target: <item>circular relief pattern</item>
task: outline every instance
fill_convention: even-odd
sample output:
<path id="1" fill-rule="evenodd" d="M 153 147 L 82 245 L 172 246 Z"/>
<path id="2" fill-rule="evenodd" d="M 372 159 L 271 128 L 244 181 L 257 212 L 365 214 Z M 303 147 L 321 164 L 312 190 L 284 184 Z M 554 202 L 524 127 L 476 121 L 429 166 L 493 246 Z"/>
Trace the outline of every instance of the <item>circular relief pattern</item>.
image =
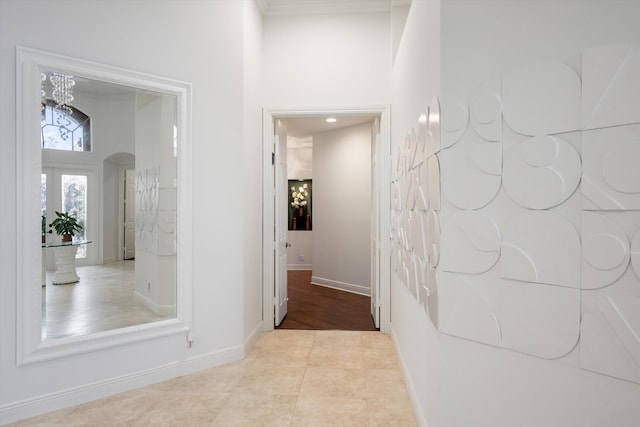
<path id="1" fill-rule="evenodd" d="M 441 127 L 442 133 L 441 148 L 447 148 L 459 141 L 466 131 L 469 121 L 469 112 L 467 106 L 461 103 L 449 103 L 443 102 L 441 105 Z M 429 130 L 431 134 L 431 126 Z"/>
<path id="2" fill-rule="evenodd" d="M 560 138 L 548 136 L 538 136 L 526 140 L 511 149 L 506 155 L 503 172 L 503 182 L 506 192 L 513 201 L 528 209 L 546 209 L 559 205 L 570 197 L 578 186 L 581 176 L 581 160 L 576 150 L 572 145 Z"/>
<path id="3" fill-rule="evenodd" d="M 628 267 L 630 256 L 630 246 L 625 231 L 611 218 L 604 214 L 594 212 L 584 211 L 582 219 L 582 255 L 583 259 L 581 273 L 581 281 L 582 289 L 598 289 L 612 284 L 624 274 Z"/>
<path id="4" fill-rule="evenodd" d="M 640 230 L 634 237 L 631 246 L 631 260 L 632 266 L 637 276 L 640 278 Z"/>
<path id="5" fill-rule="evenodd" d="M 602 173 L 604 181 L 612 188 L 620 192 L 630 194 L 636 194 L 640 193 L 640 167 L 638 167 L 638 159 L 640 159 L 640 144 L 635 141 L 625 141 L 619 143 L 606 154 L 602 161 Z"/>

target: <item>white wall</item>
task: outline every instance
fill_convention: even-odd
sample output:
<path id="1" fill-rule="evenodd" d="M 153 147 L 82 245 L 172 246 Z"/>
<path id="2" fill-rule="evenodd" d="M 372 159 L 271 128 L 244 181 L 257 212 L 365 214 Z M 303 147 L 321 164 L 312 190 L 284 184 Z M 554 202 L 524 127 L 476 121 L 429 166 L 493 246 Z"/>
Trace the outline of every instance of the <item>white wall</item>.
<path id="1" fill-rule="evenodd" d="M 288 241 L 291 245 L 287 250 L 287 270 L 313 270 L 313 230 L 290 230 L 288 233 Z"/>
<path id="2" fill-rule="evenodd" d="M 312 283 L 369 295 L 371 287 L 370 281 L 371 199 L 371 122 L 334 131 L 325 132 L 314 135 L 313 158 L 314 181 L 313 186 L 313 226 L 314 230 L 313 251 L 314 255 Z"/>
<path id="3" fill-rule="evenodd" d="M 21 45 L 177 79 L 193 83 L 193 141 L 193 207 L 188 213 L 193 226 L 193 348 L 188 348 L 184 335 L 166 336 L 143 342 L 130 343 L 110 349 L 20 367 L 16 367 L 16 296 L 17 282 L 15 243 L 21 237 L 11 228 L 0 242 L 3 272 L 0 290 L 0 423 L 92 399 L 242 357 L 245 336 L 261 316 L 258 272 L 251 280 L 245 281 L 243 245 L 261 240 L 254 200 L 229 184 L 229 177 L 242 177 L 245 158 L 245 131 L 258 148 L 260 136 L 260 118 L 255 106 L 250 118 L 244 119 L 243 89 L 243 37 L 245 23 L 258 32 L 255 21 L 246 22 L 243 10 L 245 3 L 233 0 L 209 2 L 155 2 L 151 11 L 146 3 L 124 1 L 92 2 L 79 0 L 66 2 L 34 1 L 0 1 L 0 126 L 3 130 L 0 142 L 0 173 L 5 201 L 13 205 L 16 200 L 16 106 L 15 45 Z M 17 212 L 6 208 L 0 212 L 2 223 L 15 223 Z M 256 215 L 239 239 L 238 234 L 245 223 L 245 215 Z M 258 152 L 246 161 L 259 172 Z M 74 25 L 62 25 L 51 31 L 51 22 L 68 22 Z M 254 253 L 249 259 L 257 267 L 261 263 Z"/>
<path id="4" fill-rule="evenodd" d="M 586 360 L 593 360 L 593 352 L 612 348 L 606 335 L 595 335 L 578 321 L 592 315 L 590 291 L 581 290 L 593 274 L 584 274 L 578 288 L 565 291 L 561 284 L 553 286 L 506 280 L 499 274 L 514 275 L 514 263 L 499 262 L 490 271 L 451 275 L 452 268 L 470 268 L 477 259 L 469 256 L 455 259 L 446 247 L 460 242 L 450 233 L 453 216 L 464 206 L 476 204 L 479 191 L 455 191 L 463 185 L 476 187 L 482 178 L 470 180 L 465 169 L 459 170 L 461 159 L 473 158 L 485 167 L 492 164 L 489 145 L 472 145 L 472 139 L 487 132 L 471 118 L 465 138 L 449 148 L 450 134 L 443 138 L 441 161 L 443 198 L 441 216 L 442 234 L 438 284 L 438 327 L 448 333 L 437 331 L 423 308 L 396 275 L 392 287 L 392 328 L 421 424 L 431 426 L 634 426 L 640 418 L 640 385 L 582 368 Z M 640 15 L 639 5 L 634 2 L 455 1 L 439 2 L 414 1 L 394 68 L 392 121 L 394 144 L 399 142 L 432 97 L 438 94 L 439 75 L 442 79 L 443 126 L 453 130 L 451 119 L 459 117 L 451 105 L 472 105 L 472 115 L 484 112 L 476 97 L 485 87 L 528 66 L 555 61 L 565 63 L 577 73 L 584 73 L 583 53 L 587 47 L 621 44 L 638 49 L 640 34 L 635 23 Z M 502 186 L 494 200 L 468 210 L 472 215 L 485 214 L 508 236 L 501 227 L 524 210 L 511 204 Z M 491 305 L 498 301 L 495 313 L 502 330 L 499 342 L 478 343 L 486 339 L 477 309 L 476 293 Z M 582 233 L 583 204 L 580 187 L 565 202 L 540 212 L 562 215 L 570 220 L 576 233 Z M 621 285 L 628 304 L 638 297 L 638 280 L 628 268 L 621 280 L 605 290 L 619 296 Z M 506 158 L 498 164 L 510 164 L 509 149 L 517 146 L 513 139 L 525 139 L 504 126 L 499 128 Z M 539 273 L 555 275 L 572 262 L 573 252 L 569 251 L 554 260 L 554 269 L 540 268 Z M 623 210 L 610 214 L 626 228 L 622 234 L 634 235 L 637 221 Z M 587 132 L 572 132 L 564 136 L 583 156 Z M 462 288 L 452 275 L 476 288 L 451 306 L 451 297 Z M 524 119 L 524 126 L 545 125 L 563 113 L 557 103 L 549 120 Z M 508 89 L 504 86 L 503 115 L 509 114 Z M 482 231 L 477 224 L 467 229 L 471 236 Z M 557 351 L 565 341 L 570 344 L 566 355 Z M 526 298 L 516 298 L 523 285 L 528 290 Z M 569 299 L 552 296 L 559 292 L 571 295 Z M 492 287 L 503 289 L 494 295 L 486 290 Z M 418 52 L 427 53 L 416 65 Z M 441 54 L 441 70 L 434 69 Z M 510 251 L 502 245 L 502 258 Z M 546 301 L 538 292 L 550 293 Z"/>
<path id="5" fill-rule="evenodd" d="M 243 239 L 243 269 L 238 273 L 243 275 L 243 338 L 246 346 L 251 344 L 262 331 L 262 255 L 261 247 L 262 231 L 261 199 L 262 185 L 262 109 L 263 105 L 262 50 L 262 15 L 254 0 L 243 1 L 243 40 L 242 51 L 244 64 L 243 87 L 244 112 L 243 159 L 242 173 L 244 194 L 250 196 L 242 197 L 246 204 L 242 211 L 231 209 L 236 215 L 242 212 L 244 216 L 242 233 Z M 241 230 L 235 229 L 236 234 Z"/>
<path id="6" fill-rule="evenodd" d="M 287 138 L 287 169 L 288 179 L 312 179 L 312 153 L 313 137 L 311 136 L 300 138 L 289 136 Z"/>
<path id="7" fill-rule="evenodd" d="M 383 13 L 362 14 L 292 16 L 266 16 L 264 23 L 264 73 L 265 105 L 272 107 L 311 106 L 372 105 L 389 104 L 389 85 L 391 45 L 389 14 Z"/>

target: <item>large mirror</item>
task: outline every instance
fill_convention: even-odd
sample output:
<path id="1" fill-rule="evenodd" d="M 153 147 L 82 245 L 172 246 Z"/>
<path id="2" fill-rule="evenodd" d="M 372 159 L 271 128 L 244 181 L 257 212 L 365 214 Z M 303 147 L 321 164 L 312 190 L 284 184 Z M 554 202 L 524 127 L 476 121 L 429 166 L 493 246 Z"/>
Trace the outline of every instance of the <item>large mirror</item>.
<path id="1" fill-rule="evenodd" d="M 19 186 L 17 247 L 20 265 L 18 282 L 18 363 L 29 363 L 168 334 L 188 333 L 190 324 L 190 223 L 183 218 L 190 202 L 190 171 L 189 126 L 190 84 L 26 48 L 17 49 Z M 72 236 L 64 236 L 70 227 Z"/>

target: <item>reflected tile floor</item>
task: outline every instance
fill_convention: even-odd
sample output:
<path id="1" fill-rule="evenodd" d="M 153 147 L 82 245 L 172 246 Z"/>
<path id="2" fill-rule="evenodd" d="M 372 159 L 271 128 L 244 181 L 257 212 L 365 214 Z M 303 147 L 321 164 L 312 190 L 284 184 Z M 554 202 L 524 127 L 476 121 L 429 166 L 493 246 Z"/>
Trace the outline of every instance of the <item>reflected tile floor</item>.
<path id="1" fill-rule="evenodd" d="M 250 354 L 243 360 L 174 379 L 100 400 L 14 423 L 14 426 L 199 426 L 223 427 L 290 426 L 310 427 L 319 426 L 372 427 L 376 426 L 403 427 L 416 426 L 415 420 L 391 339 L 378 332 L 277 330 L 263 334 Z"/>
<path id="2" fill-rule="evenodd" d="M 82 335 L 162 320 L 173 316 L 158 316 L 134 299 L 135 279 L 135 261 L 120 261 L 108 264 L 77 267 L 76 269 L 81 281 L 72 284 L 52 285 L 53 271 L 47 271 L 46 284 L 42 289 L 42 341 L 60 338 Z"/>

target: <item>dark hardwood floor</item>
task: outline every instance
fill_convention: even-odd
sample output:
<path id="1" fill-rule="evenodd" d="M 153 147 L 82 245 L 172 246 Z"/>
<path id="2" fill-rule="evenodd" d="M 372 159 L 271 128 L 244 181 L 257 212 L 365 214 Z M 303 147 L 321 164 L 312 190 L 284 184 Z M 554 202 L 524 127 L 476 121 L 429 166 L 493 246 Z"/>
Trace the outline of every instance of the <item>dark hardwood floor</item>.
<path id="1" fill-rule="evenodd" d="M 330 330 L 347 330 L 372 331 L 376 330 L 370 311 L 370 297 L 364 296 L 311 284 L 311 271 L 288 271 L 288 309 L 287 314 L 278 329 Z"/>

